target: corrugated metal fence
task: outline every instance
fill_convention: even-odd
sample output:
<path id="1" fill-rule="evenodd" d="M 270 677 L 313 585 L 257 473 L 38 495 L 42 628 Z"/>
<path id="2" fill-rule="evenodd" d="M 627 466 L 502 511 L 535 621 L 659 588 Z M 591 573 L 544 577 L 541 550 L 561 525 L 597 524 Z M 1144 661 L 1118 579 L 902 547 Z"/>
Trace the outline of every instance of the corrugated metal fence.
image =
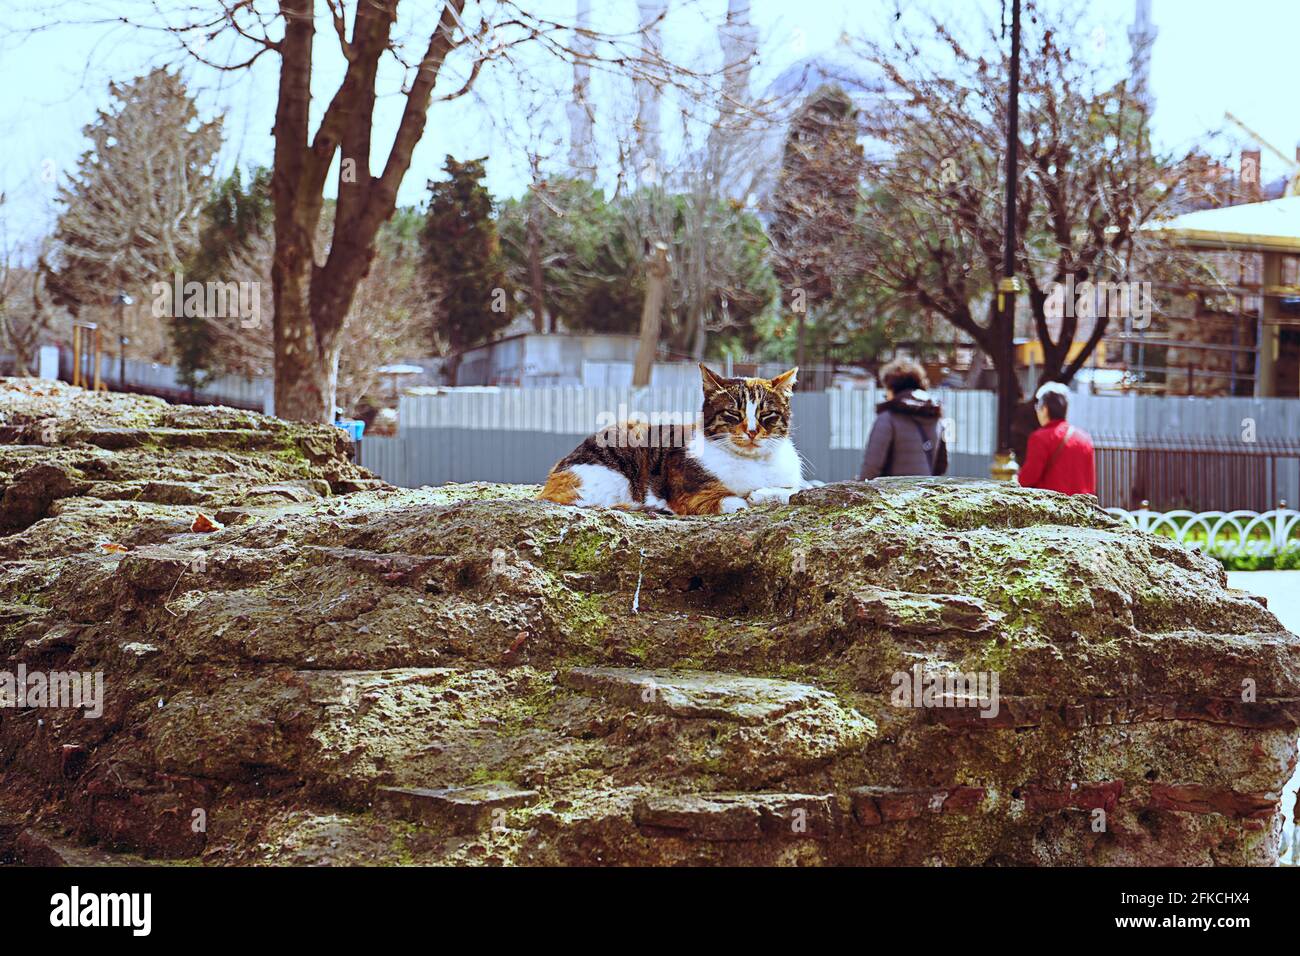
<path id="1" fill-rule="evenodd" d="M 585 388 L 520 389 L 405 395 L 400 400 L 398 437 L 367 437 L 362 444 L 362 463 L 391 482 L 406 487 L 455 481 L 540 482 L 551 466 L 595 430 L 639 413 L 654 421 L 691 421 L 698 412 L 701 398 L 698 385 L 669 388 Z M 806 476 L 829 482 L 855 477 L 881 392 L 868 389 L 796 393 L 793 400 L 793 437 L 807 464 Z M 944 406 L 946 432 L 950 437 L 950 475 L 988 476 L 995 431 L 995 398 L 988 392 L 938 390 L 933 393 Z"/>
<path id="2" fill-rule="evenodd" d="M 1102 506 L 1136 508 L 1145 500 L 1154 508 L 1239 509 L 1268 510 L 1282 500 L 1300 503 L 1300 402 L 1286 399 L 1203 399 L 1075 394 L 1071 401 L 1070 420 L 1092 434 L 1097 448 L 1098 490 Z M 456 481 L 539 482 L 551 466 L 596 429 L 638 413 L 694 417 L 700 402 L 698 385 L 666 388 L 569 388 L 448 391 L 402 396 L 399 412 L 400 430 L 396 438 L 367 437 L 362 446 L 362 462 L 393 483 L 407 487 Z M 832 482 L 855 477 L 881 392 L 875 389 L 796 392 L 793 405 L 794 437 L 811 477 Z M 950 447 L 950 476 L 987 477 L 996 439 L 995 396 L 988 391 L 933 390 L 944 409 L 944 424 Z"/>
<path id="3" fill-rule="evenodd" d="M 170 365 L 127 359 L 124 364 L 127 387 L 131 391 L 159 396 L 171 401 L 200 404 L 218 404 L 258 411 L 269 411 L 271 386 L 271 378 L 247 378 L 231 375 L 211 376 L 203 385 L 192 390 L 178 379 L 178 369 Z M 103 382 L 110 388 L 116 390 L 120 385 L 121 365 L 115 356 L 100 355 L 100 372 Z M 64 349 L 61 355 L 62 374 L 66 379 L 71 380 L 71 353 Z"/>
<path id="4" fill-rule="evenodd" d="M 1068 418 L 1094 436 L 1099 498 L 1104 507 L 1169 509 L 1266 511 L 1283 501 L 1300 504 L 1300 400 L 1282 399 L 1103 396 L 1074 393 Z M 691 420 L 700 407 L 699 385 L 694 383 L 636 390 L 629 387 L 476 389 L 402 395 L 398 438 L 367 437 L 361 450 L 363 463 L 395 484 L 407 486 L 470 481 L 539 482 L 551 465 L 597 428 L 637 413 L 676 415 L 678 421 Z M 881 394 L 880 389 L 801 391 L 794 396 L 794 436 L 810 477 L 831 481 L 855 477 Z M 933 389 L 944 410 L 944 429 L 949 443 L 950 475 L 987 477 L 996 439 L 995 397 L 987 391 Z M 170 366 L 128 359 L 125 372 L 130 388 L 176 401 L 220 404 L 270 411 L 271 381 L 227 376 L 213 378 L 191 394 Z M 101 356 L 101 375 L 115 388 L 120 368 L 111 356 Z"/>

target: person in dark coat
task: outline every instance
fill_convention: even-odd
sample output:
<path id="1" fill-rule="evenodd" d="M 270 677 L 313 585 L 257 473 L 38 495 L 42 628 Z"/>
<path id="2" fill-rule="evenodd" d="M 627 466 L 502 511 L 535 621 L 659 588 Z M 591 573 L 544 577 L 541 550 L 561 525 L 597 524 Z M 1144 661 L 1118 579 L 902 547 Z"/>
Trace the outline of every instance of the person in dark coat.
<path id="1" fill-rule="evenodd" d="M 897 358 L 881 370 L 880 377 L 886 391 L 887 400 L 877 405 L 877 417 L 873 425 L 858 478 L 863 481 L 883 476 L 928 476 L 945 474 L 948 467 L 948 453 L 941 423 L 941 406 L 927 395 L 928 379 L 924 370 L 916 362 Z"/>

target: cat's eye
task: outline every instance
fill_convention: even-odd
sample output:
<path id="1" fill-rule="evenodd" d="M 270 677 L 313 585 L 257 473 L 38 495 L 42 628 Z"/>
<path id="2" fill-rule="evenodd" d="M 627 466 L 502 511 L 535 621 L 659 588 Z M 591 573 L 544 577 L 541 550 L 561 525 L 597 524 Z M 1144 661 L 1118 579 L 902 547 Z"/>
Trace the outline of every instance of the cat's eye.
<path id="1" fill-rule="evenodd" d="M 741 418 L 740 413 L 734 410 L 728 410 L 720 413 L 719 417 L 723 422 L 730 423 L 738 423 Z"/>

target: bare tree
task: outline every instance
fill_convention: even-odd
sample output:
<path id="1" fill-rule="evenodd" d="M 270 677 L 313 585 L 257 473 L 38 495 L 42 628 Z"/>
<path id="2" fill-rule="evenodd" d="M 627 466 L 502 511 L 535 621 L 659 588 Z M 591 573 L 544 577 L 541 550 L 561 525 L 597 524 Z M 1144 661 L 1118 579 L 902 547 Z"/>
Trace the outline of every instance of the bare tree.
<path id="1" fill-rule="evenodd" d="M 17 250 L 6 245 L 0 252 L 0 346 L 13 353 L 17 374 L 24 375 L 36 373 L 36 349 L 54 331 L 59 312 L 52 307 L 44 290 L 44 278 L 41 270 L 34 266 L 23 266 L 18 260 Z"/>
<path id="2" fill-rule="evenodd" d="M 151 0 L 148 19 L 121 17 L 142 26 L 164 22 L 193 58 L 224 71 L 244 69 L 268 53 L 280 60 L 275 122 L 272 191 L 275 217 L 273 273 L 276 413 L 287 418 L 326 421 L 332 412 L 344 323 L 359 286 L 373 263 L 378 230 L 396 209 L 397 192 L 424 131 L 431 102 L 465 95 L 490 63 L 524 70 L 524 50 L 567 62 L 579 60 L 592 68 L 639 74 L 662 86 L 698 79 L 694 72 L 670 65 L 655 45 L 638 43 L 641 32 L 658 27 L 658 19 L 632 34 L 576 33 L 571 26 L 527 10 L 512 0 L 440 0 L 434 19 L 413 3 L 387 0 L 208 0 L 205 8 Z M 391 56 L 405 71 L 401 114 L 393 141 L 372 172 L 373 135 L 381 62 Z M 319 31 L 332 36 L 347 66 L 313 125 L 313 86 L 322 87 L 314 49 Z M 337 157 L 338 206 L 324 262 L 313 259 L 314 237 L 320 222 L 326 183 Z M 225 60 L 214 59 L 218 37 L 234 38 L 238 49 Z M 399 27 L 399 8 L 411 14 Z M 444 78 L 448 89 L 434 96 Z"/>
<path id="3" fill-rule="evenodd" d="M 379 367 L 417 356 L 427 350 L 427 302 L 413 236 L 401 234 L 399 227 L 415 228 L 419 219 L 414 212 L 407 211 L 379 231 L 376 254 L 370 272 L 361 282 L 340 335 L 337 403 L 350 411 L 365 399 L 378 403 L 377 389 L 382 385 Z M 259 229 L 233 253 L 224 273 L 230 282 L 248 283 L 261 297 L 256 324 L 220 316 L 200 316 L 207 331 L 209 370 L 252 377 L 269 374 L 274 366 L 275 354 L 273 328 L 274 303 L 270 280 L 274 257 L 274 231 L 269 226 Z M 316 235 L 317 259 L 322 258 L 333 229 L 332 204 L 326 204 Z"/>
<path id="4" fill-rule="evenodd" d="M 991 26 L 983 39 L 964 41 L 937 19 L 931 24 L 945 55 L 921 57 L 918 41 L 904 34 L 887 43 L 865 42 L 863 55 L 882 70 L 890 90 L 864 118 L 864 130 L 877 146 L 867 171 L 863 220 L 865 267 L 870 280 L 925 313 L 940 316 L 972 339 L 995 363 L 1001 360 L 996 344 L 1004 334 L 994 292 L 1002 269 L 1003 217 L 1002 198 L 1008 68 L 997 32 Z M 1032 334 L 1043 347 L 1043 379 L 1068 382 L 1088 360 L 1108 329 L 1110 314 L 1086 320 L 1072 309 L 1053 316 L 1047 307 L 1055 289 L 1072 282 L 1155 278 L 1163 254 L 1143 241 L 1140 227 L 1166 209 L 1185 172 L 1180 164 L 1163 161 L 1151 152 L 1146 100 L 1128 87 L 1121 68 L 1075 52 L 1064 38 L 1086 35 L 1078 14 L 1049 17 L 1033 2 L 1027 5 L 1023 52 L 1020 129 L 1023 170 L 1018 183 L 1016 273 L 1028 286 L 1023 302 Z M 1015 377 L 1015 369 L 997 369 L 999 375 Z M 1030 423 L 1022 414 L 1019 438 Z"/>
<path id="5" fill-rule="evenodd" d="M 788 114 L 789 97 L 761 98 L 749 91 L 750 70 L 758 48 L 758 33 L 749 23 L 749 0 L 728 0 L 725 20 L 718 24 L 717 45 L 721 54 L 721 85 L 706 103 L 694 103 L 679 111 L 682 148 L 677 162 L 667 162 L 652 145 L 659 140 L 658 128 L 648 128 L 648 94 L 638 89 L 634 116 L 619 126 L 628 131 L 620 143 L 620 193 L 630 181 L 640 187 L 627 190 L 618 205 L 621 246 L 638 271 L 645 273 L 659 242 L 670 247 L 670 281 L 664 337 L 673 352 L 703 361 L 710 333 L 743 328 L 773 301 L 777 290 L 767 262 L 767 242 L 752 205 L 755 187 L 765 173 L 765 139 L 777 130 Z"/>

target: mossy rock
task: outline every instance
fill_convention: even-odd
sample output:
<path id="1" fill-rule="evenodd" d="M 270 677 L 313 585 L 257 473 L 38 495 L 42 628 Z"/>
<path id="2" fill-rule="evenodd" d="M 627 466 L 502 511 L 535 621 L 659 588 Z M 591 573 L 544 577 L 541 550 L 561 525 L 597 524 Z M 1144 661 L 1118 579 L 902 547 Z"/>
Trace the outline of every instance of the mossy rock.
<path id="1" fill-rule="evenodd" d="M 340 430 L 45 386 L 50 395 L 4 383 L 0 486 L 39 466 L 68 477 L 55 496 L 0 538 L 0 669 L 103 671 L 107 691 L 101 720 L 68 710 L 5 712 L 0 731 L 8 761 L 0 813 L 52 823 L 111 850 L 206 864 L 266 863 L 461 864 L 1269 864 L 1277 860 L 1278 796 L 1293 767 L 1300 706 L 1300 644 L 1258 600 L 1231 590 L 1214 560 L 1115 523 L 1092 500 L 969 480 L 901 479 L 831 485 L 794 496 L 789 505 L 692 519 L 572 508 L 534 500 L 536 487 L 477 484 L 391 489 L 348 462 Z M 131 441 L 112 451 L 85 439 L 130 430 Z M 226 525 L 206 534 L 190 530 L 199 509 Z M 183 807 L 204 809 L 208 830 L 195 835 Z"/>

